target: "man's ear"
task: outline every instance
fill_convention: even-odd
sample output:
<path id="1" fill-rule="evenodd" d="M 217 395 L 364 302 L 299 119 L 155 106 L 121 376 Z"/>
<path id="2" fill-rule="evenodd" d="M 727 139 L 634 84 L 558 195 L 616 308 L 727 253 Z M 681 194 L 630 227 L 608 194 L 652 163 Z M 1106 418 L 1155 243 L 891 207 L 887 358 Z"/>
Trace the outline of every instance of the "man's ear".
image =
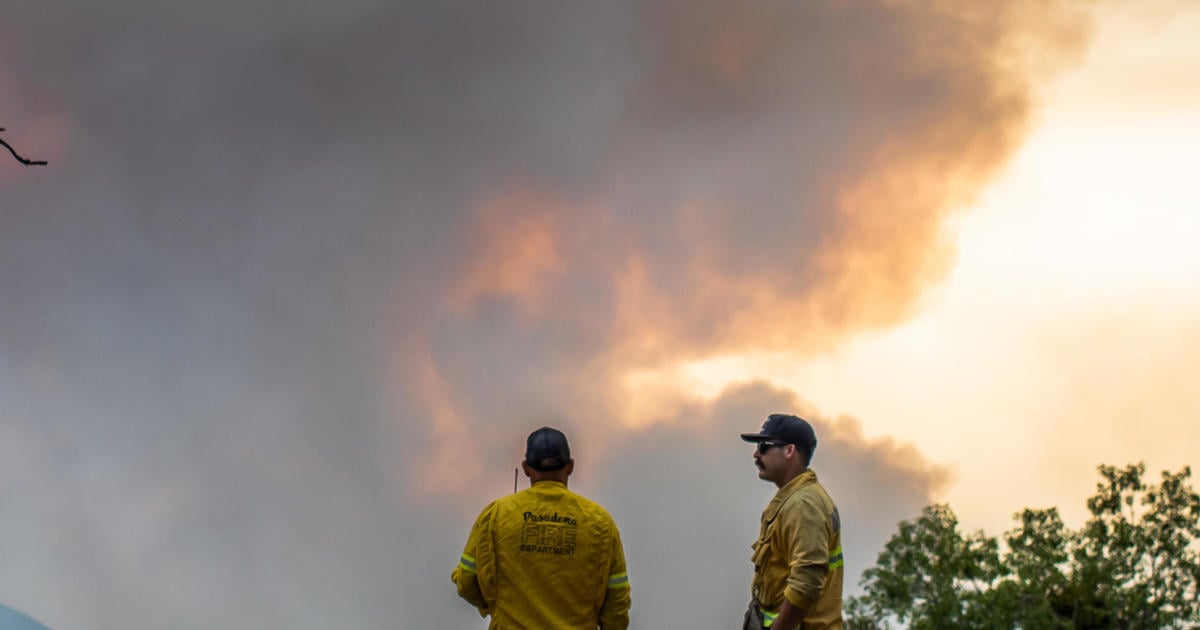
<path id="1" fill-rule="evenodd" d="M 528 463 L 524 461 L 521 462 L 521 467 L 526 477 L 532 477 L 532 470 Z"/>
<path id="2" fill-rule="evenodd" d="M 564 469 L 566 475 L 568 476 L 572 474 L 574 466 L 574 459 L 569 459 Z"/>

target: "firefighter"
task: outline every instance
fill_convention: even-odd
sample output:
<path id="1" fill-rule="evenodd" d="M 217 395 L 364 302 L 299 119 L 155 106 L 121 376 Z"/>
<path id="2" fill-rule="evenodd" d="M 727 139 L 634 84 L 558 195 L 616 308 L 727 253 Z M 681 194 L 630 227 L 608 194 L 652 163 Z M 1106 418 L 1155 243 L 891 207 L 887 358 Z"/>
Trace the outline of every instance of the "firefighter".
<path id="1" fill-rule="evenodd" d="M 795 415 L 771 414 L 758 433 L 741 434 L 743 440 L 757 444 L 753 455 L 759 478 L 774 483 L 779 489 L 762 514 L 759 538 L 751 547 L 754 572 L 751 604 L 745 616 L 744 629 L 773 628 L 779 630 L 842 629 L 843 556 L 841 547 L 840 518 L 835 504 L 808 467 L 817 444 L 815 433 L 809 422 Z"/>
<path id="2" fill-rule="evenodd" d="M 460 596 L 477 608 L 482 616 L 491 616 L 490 630 L 576 630 L 583 629 L 624 630 L 628 627 L 631 596 L 623 549 L 616 524 L 608 512 L 598 504 L 568 490 L 567 482 L 574 466 L 566 436 L 559 430 L 545 426 L 528 435 L 525 458 L 521 465 L 532 487 L 488 504 L 475 521 L 457 567 L 451 575 Z"/>

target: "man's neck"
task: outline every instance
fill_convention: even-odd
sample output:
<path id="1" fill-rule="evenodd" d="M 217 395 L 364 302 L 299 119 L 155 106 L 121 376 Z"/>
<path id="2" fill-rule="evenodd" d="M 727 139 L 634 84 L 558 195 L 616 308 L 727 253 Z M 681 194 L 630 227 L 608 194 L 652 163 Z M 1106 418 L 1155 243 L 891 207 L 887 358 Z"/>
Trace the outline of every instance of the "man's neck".
<path id="1" fill-rule="evenodd" d="M 801 467 L 798 471 L 792 472 L 785 476 L 781 481 L 777 482 L 777 487 L 781 489 L 793 480 L 801 475 L 809 469 L 806 467 Z"/>

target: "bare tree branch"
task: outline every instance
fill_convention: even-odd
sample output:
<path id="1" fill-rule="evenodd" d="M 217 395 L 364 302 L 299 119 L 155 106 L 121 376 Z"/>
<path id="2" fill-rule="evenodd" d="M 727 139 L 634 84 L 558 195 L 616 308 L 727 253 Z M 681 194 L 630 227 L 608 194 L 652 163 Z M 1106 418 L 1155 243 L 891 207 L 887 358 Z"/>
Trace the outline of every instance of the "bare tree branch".
<path id="1" fill-rule="evenodd" d="M 46 165 L 47 161 L 31 160 L 27 159 L 18 154 L 13 147 L 1 138 L 0 139 L 0 145 L 3 145 L 13 156 L 16 160 L 25 165 Z M 0 127 L 0 132 L 5 131 L 5 128 Z"/>

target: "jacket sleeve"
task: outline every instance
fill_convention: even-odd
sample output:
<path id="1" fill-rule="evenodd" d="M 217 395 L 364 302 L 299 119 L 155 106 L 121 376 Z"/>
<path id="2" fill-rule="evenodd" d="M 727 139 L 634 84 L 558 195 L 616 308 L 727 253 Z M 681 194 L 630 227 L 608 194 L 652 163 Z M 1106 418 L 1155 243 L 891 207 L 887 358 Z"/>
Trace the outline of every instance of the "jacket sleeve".
<path id="1" fill-rule="evenodd" d="M 815 603 L 824 588 L 829 568 L 829 530 L 831 526 L 820 506 L 808 500 L 801 500 L 792 505 L 783 523 L 789 546 L 789 574 L 783 596 L 794 606 L 806 611 Z"/>
<path id="2" fill-rule="evenodd" d="M 624 554 L 619 532 L 614 523 L 607 580 L 607 590 L 598 615 L 601 630 L 627 630 L 629 623 L 629 612 L 631 605 L 631 590 L 629 582 Z"/>
<path id="3" fill-rule="evenodd" d="M 486 507 L 476 520 L 473 526 L 457 566 L 453 571 L 451 577 L 457 588 L 458 595 L 476 607 L 482 616 L 488 615 L 491 607 L 484 597 L 479 582 L 477 561 L 480 545 L 480 538 L 487 535 L 487 527 L 490 519 L 494 503 Z"/>

